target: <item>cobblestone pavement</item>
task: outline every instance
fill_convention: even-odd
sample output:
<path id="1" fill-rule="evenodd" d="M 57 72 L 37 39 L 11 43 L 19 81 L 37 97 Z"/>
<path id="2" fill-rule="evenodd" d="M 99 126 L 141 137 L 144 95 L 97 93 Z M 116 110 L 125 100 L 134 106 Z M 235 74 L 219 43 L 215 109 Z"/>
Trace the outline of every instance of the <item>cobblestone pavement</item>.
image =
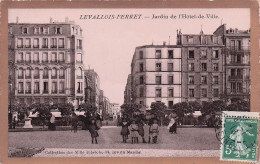
<path id="1" fill-rule="evenodd" d="M 76 149 L 131 149 L 135 150 L 140 149 L 151 149 L 156 150 L 160 149 L 160 153 L 167 153 L 168 150 L 176 150 L 175 153 L 178 156 L 177 150 L 208 150 L 208 156 L 215 155 L 219 151 L 220 147 L 220 142 L 216 138 L 214 129 L 210 128 L 179 128 L 177 134 L 169 134 L 167 127 L 161 127 L 159 136 L 157 144 L 150 144 L 146 143 L 132 144 L 130 143 L 130 139 L 128 139 L 127 143 L 122 143 L 122 139 L 120 134 L 121 128 L 117 127 L 106 127 L 99 130 L 98 144 L 91 144 L 91 140 L 90 133 L 84 130 L 81 130 L 76 133 L 69 131 L 46 131 L 24 132 L 9 132 L 9 147 L 17 148 L 28 147 L 36 148 L 40 148 L 44 147 L 46 152 L 50 148 L 56 148 L 55 151 L 63 148 Z M 148 127 L 145 127 L 146 141 L 148 140 Z M 138 139 L 141 141 L 141 138 Z"/>

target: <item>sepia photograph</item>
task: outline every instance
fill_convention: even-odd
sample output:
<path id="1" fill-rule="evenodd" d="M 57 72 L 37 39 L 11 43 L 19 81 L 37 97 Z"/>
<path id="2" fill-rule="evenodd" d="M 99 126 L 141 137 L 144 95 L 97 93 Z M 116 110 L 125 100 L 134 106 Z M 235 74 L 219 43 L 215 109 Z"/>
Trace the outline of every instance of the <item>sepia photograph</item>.
<path id="1" fill-rule="evenodd" d="M 146 8 L 106 9 L 102 8 L 58 9 L 14 9 L 8 9 L 8 156 L 13 158 L 18 157 L 220 157 L 222 122 L 222 111 L 250 112 L 250 8 L 223 8 L 219 9 L 207 8 Z M 247 158 L 247 153 L 238 154 L 240 150 L 238 146 L 232 153 Z M 239 125 L 234 123 L 228 126 Z"/>

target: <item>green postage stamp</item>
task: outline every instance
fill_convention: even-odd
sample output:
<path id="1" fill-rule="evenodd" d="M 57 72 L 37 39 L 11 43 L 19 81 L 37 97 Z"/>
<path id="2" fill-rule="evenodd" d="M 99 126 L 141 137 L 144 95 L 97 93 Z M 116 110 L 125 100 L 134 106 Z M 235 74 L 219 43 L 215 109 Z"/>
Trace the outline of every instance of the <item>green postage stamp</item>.
<path id="1" fill-rule="evenodd" d="M 231 161 L 235 161 L 256 162 L 257 160 L 257 152 L 258 148 L 257 145 L 259 116 L 259 113 L 253 112 L 223 112 L 222 117 L 222 128 L 221 151 L 221 160 Z"/>

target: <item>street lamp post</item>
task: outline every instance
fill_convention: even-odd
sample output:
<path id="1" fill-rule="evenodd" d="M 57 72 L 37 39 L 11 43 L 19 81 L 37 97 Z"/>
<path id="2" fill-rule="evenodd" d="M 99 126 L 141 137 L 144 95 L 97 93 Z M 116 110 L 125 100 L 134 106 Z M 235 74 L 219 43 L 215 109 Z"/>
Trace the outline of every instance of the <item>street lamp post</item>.
<path id="1" fill-rule="evenodd" d="M 11 100 L 11 96 L 12 86 L 11 79 L 10 77 L 8 81 L 9 87 L 9 112 L 8 116 L 9 122 L 9 129 L 12 129 L 12 118 L 13 120 L 12 115 L 12 107 Z"/>

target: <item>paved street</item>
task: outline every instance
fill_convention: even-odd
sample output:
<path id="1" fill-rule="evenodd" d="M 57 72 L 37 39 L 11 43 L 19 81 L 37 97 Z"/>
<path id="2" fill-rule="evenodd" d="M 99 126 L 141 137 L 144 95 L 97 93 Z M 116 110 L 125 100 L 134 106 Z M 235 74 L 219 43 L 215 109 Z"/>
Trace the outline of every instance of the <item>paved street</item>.
<path id="1" fill-rule="evenodd" d="M 122 139 L 120 133 L 121 128 L 117 127 L 102 127 L 99 131 L 98 144 L 91 144 L 91 140 L 90 133 L 84 130 L 81 130 L 76 133 L 69 131 L 46 131 L 24 132 L 9 132 L 9 147 L 16 148 L 26 147 L 41 148 L 71 148 L 94 149 L 135 149 L 158 149 L 181 150 L 219 150 L 220 146 L 220 142 L 216 139 L 214 129 L 210 128 L 178 128 L 178 134 L 172 134 L 168 133 L 168 129 L 165 127 L 161 127 L 159 137 L 158 144 L 150 144 L 146 143 L 132 144 L 130 143 L 130 139 L 128 139 L 128 143 L 122 143 Z M 147 134 L 147 126 L 145 131 Z M 141 141 L 141 138 L 138 139 Z"/>

